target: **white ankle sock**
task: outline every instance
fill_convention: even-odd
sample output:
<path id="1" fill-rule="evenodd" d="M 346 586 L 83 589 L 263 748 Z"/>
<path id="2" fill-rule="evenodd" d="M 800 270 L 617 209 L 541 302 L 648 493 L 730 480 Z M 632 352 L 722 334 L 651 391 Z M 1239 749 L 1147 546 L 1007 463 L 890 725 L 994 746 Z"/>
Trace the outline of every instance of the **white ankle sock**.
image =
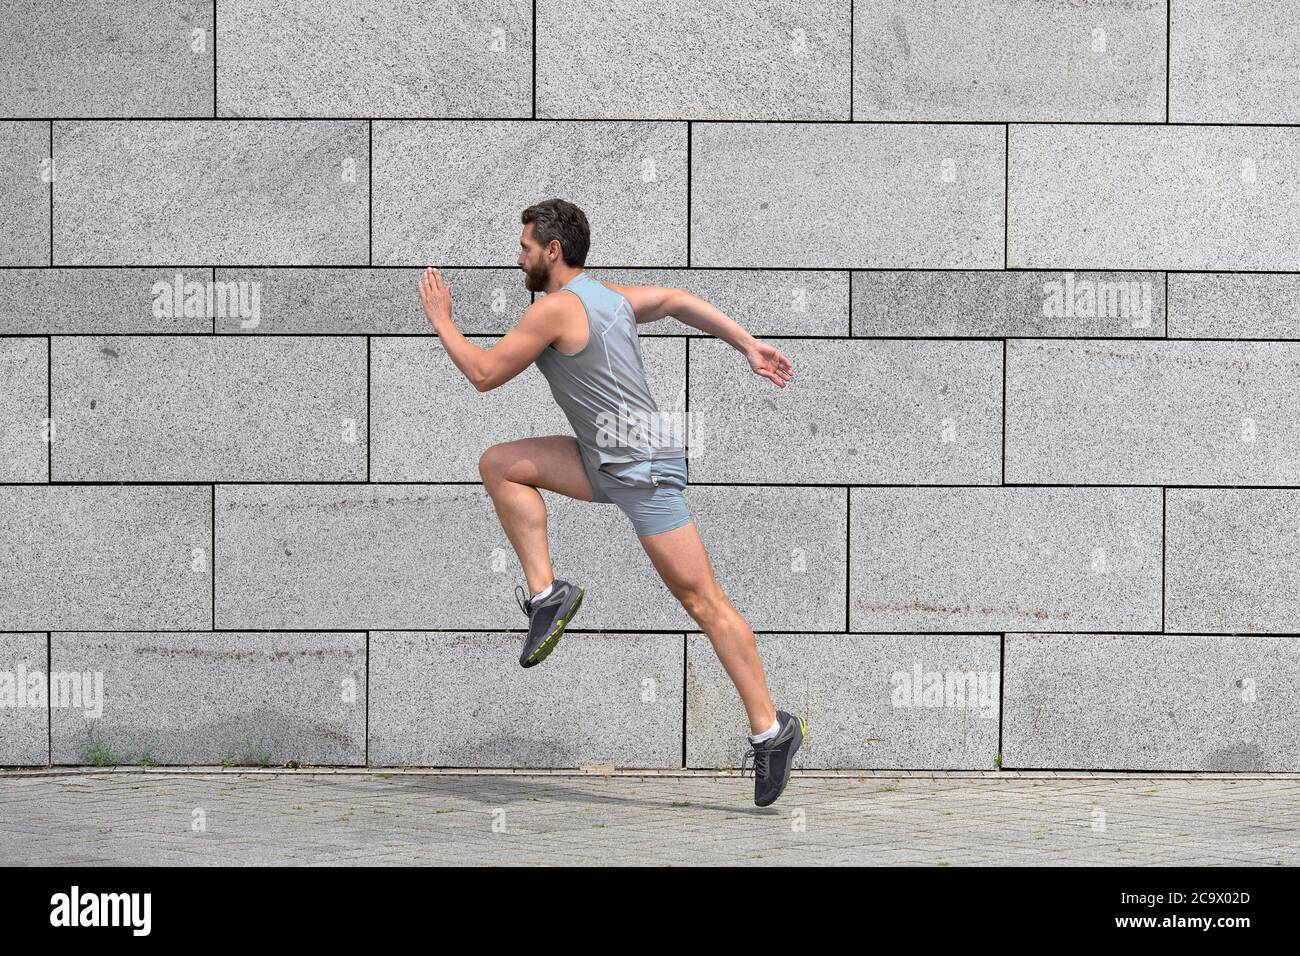
<path id="1" fill-rule="evenodd" d="M 760 734 L 750 736 L 750 740 L 755 743 L 764 741 L 773 737 L 777 734 L 780 728 L 780 721 L 778 717 L 768 730 Z"/>
<path id="2" fill-rule="evenodd" d="M 536 601 L 544 597 L 552 591 L 554 584 L 553 580 L 546 588 L 531 596 L 530 600 Z"/>

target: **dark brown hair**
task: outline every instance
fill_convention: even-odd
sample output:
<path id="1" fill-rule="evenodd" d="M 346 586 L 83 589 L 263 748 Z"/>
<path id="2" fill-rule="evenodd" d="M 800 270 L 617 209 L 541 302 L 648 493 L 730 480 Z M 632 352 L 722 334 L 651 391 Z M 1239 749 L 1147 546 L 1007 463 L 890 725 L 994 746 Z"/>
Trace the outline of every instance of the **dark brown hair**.
<path id="1" fill-rule="evenodd" d="M 590 231 L 588 221 L 582 210 L 575 205 L 562 199 L 552 198 L 529 207 L 521 214 L 521 224 L 533 223 L 535 237 L 544 248 L 553 240 L 559 240 L 565 263 L 571 267 L 584 266 L 590 244 Z"/>

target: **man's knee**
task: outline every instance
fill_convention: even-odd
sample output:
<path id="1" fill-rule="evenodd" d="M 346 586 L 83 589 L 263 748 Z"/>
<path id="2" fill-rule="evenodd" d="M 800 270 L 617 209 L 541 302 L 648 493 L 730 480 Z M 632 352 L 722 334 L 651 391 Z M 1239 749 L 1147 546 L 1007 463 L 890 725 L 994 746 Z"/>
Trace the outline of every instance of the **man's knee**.
<path id="1" fill-rule="evenodd" d="M 478 462 L 478 471 L 485 485 L 493 482 L 499 477 L 504 466 L 503 458 L 500 445 L 491 445 L 481 455 Z"/>
<path id="2" fill-rule="evenodd" d="M 728 608 L 728 602 L 720 587 L 714 581 L 698 587 L 693 586 L 683 590 L 677 595 L 680 602 L 689 615 L 698 622 L 714 619 Z"/>

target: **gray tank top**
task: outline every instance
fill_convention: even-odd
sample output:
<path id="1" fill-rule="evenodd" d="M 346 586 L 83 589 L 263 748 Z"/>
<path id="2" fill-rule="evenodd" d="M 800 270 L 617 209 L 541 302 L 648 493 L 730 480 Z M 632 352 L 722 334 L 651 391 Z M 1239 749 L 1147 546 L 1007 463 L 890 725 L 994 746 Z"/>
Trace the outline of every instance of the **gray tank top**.
<path id="1" fill-rule="evenodd" d="M 586 274 L 581 272 L 558 290 L 572 290 L 586 308 L 589 330 L 587 344 L 576 353 L 564 353 L 549 345 L 535 360 L 572 427 L 580 449 L 592 469 L 606 463 L 685 457 L 684 449 L 677 439 L 685 423 L 676 423 L 673 414 L 661 414 L 646 382 L 634 310 L 627 298 Z"/>

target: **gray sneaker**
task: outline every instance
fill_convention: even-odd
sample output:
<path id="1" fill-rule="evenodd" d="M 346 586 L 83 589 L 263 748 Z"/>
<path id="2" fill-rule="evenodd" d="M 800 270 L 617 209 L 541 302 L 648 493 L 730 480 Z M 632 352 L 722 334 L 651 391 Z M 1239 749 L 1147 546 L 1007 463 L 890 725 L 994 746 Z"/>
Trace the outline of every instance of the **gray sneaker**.
<path id="1" fill-rule="evenodd" d="M 546 658 L 554 649 L 565 628 L 571 621 L 581 604 L 584 593 L 584 588 L 556 578 L 551 593 L 536 603 L 527 596 L 527 591 L 521 586 L 516 586 L 516 597 L 520 607 L 529 618 L 529 628 L 520 658 L 520 664 L 526 668 L 534 666 Z"/>
<path id="2" fill-rule="evenodd" d="M 760 742 L 750 741 L 750 748 L 742 759 L 740 774 L 744 778 L 747 763 L 752 756 L 755 782 L 754 803 L 762 808 L 773 803 L 782 795 L 790 777 L 794 756 L 807 735 L 806 720 L 777 709 L 777 718 L 781 726 L 773 738 Z"/>

